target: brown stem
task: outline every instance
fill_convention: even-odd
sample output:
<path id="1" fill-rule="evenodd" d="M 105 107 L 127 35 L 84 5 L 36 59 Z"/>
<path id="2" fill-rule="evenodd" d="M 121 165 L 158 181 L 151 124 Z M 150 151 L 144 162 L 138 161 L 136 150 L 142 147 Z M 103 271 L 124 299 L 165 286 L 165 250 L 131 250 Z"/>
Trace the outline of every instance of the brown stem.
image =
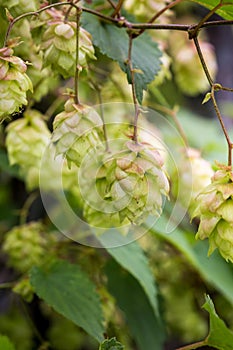
<path id="1" fill-rule="evenodd" d="M 216 5 L 212 10 L 207 13 L 205 17 L 203 17 L 200 21 L 195 27 L 194 29 L 190 30 L 189 31 L 189 38 L 192 39 L 196 37 L 197 37 L 199 31 L 202 26 L 215 12 L 223 6 L 222 1 L 223 0 L 220 0 L 219 4 Z"/>
<path id="2" fill-rule="evenodd" d="M 174 1 L 164 7 L 153 16 L 148 22 L 148 24 L 151 24 L 157 19 L 165 12 L 169 9 L 170 9 L 176 5 L 182 2 L 184 0 L 174 0 Z M 142 34 L 145 30 L 146 29 L 141 29 L 141 31 L 136 35 L 138 36 Z"/>
<path id="3" fill-rule="evenodd" d="M 148 29 L 163 30 L 175 30 L 189 32 L 196 29 L 196 25 L 169 24 L 163 24 L 141 23 L 133 23 L 126 20 L 122 20 L 122 18 L 114 18 L 103 14 L 99 12 L 89 8 L 82 7 L 82 11 L 92 14 L 98 17 L 103 20 L 124 28 L 144 30 Z M 4 46 L 6 46 L 9 37 L 12 29 L 15 24 L 22 19 L 29 16 L 37 16 L 42 12 L 53 7 L 57 7 L 67 5 L 69 5 L 77 9 L 81 8 L 69 1 L 66 2 L 60 2 L 48 5 L 34 12 L 25 13 L 15 18 L 11 21 L 9 25 L 6 33 L 4 42 Z M 233 20 L 220 20 L 218 21 L 212 21 L 201 24 L 201 26 L 199 22 L 199 29 L 206 27 L 210 27 L 220 25 L 233 25 Z"/>
<path id="4" fill-rule="evenodd" d="M 21 210 L 20 211 L 20 217 L 19 222 L 20 220 L 20 225 L 26 224 L 25 223 L 27 219 L 28 213 L 31 206 L 35 200 L 38 196 L 38 192 L 36 191 L 37 192 L 32 192 L 26 200 Z"/>
<path id="5" fill-rule="evenodd" d="M 116 5 L 110 0 L 107 0 L 107 2 L 111 5 L 113 9 L 116 9 Z"/>
<path id="6" fill-rule="evenodd" d="M 113 19 L 114 17 L 118 17 L 120 16 L 120 12 L 123 4 L 124 2 L 124 0 L 119 0 L 112 15 Z"/>
<path id="7" fill-rule="evenodd" d="M 105 148 L 106 152 L 110 153 L 110 150 L 108 138 L 106 125 L 104 116 L 103 103 L 101 91 L 101 89 L 98 84 L 99 83 L 95 83 L 90 77 L 89 80 L 91 84 L 92 84 L 94 88 L 97 92 L 98 98 L 99 100 L 100 114 L 103 124 L 103 128 L 104 138 L 106 143 L 106 147 Z"/>
<path id="8" fill-rule="evenodd" d="M 215 98 L 215 85 L 213 85 L 211 91 L 211 96 L 216 114 L 218 118 L 224 134 L 228 145 L 228 166 L 232 167 L 232 147 L 233 145 L 226 129 L 220 112 L 219 108 L 217 104 L 217 102 Z"/>
<path id="9" fill-rule="evenodd" d="M 13 19 L 10 23 L 8 27 L 4 41 L 4 46 L 8 45 L 7 44 L 8 39 L 12 29 L 15 24 L 22 19 L 29 16 L 37 16 L 42 12 L 53 7 L 57 7 L 67 5 L 71 5 L 71 3 L 69 2 L 59 2 L 57 3 L 51 4 L 44 7 L 36 11 L 32 12 L 28 12 L 21 15 Z M 73 3 L 72 6 L 75 6 Z"/>
<path id="10" fill-rule="evenodd" d="M 129 40 L 128 59 L 128 65 L 130 72 L 131 82 L 132 90 L 132 94 L 135 112 L 134 120 L 134 124 L 133 139 L 137 144 L 138 140 L 138 122 L 139 112 L 139 107 L 136 95 L 135 79 L 134 70 L 132 62 L 132 56 L 133 38 L 133 32 L 129 33 Z"/>
<path id="11" fill-rule="evenodd" d="M 80 71 L 79 60 L 79 45 L 80 27 L 80 20 L 82 11 L 80 8 L 76 8 L 76 52 L 75 71 L 75 75 L 74 79 L 75 89 L 75 95 L 74 99 L 76 104 L 78 104 L 80 103 L 79 98 L 79 75 Z"/>
<path id="12" fill-rule="evenodd" d="M 207 345 L 207 344 L 206 340 L 198 342 L 182 347 L 175 349 L 177 350 L 193 350 Z"/>
<path id="13" fill-rule="evenodd" d="M 4 282 L 6 283 L 1 283 L 0 285 L 0 289 L 10 289 L 14 287 L 16 283 L 17 282 Z"/>
<path id="14" fill-rule="evenodd" d="M 210 85 L 211 87 L 213 84 L 213 80 L 210 75 L 208 68 L 205 62 L 204 56 L 203 55 L 199 44 L 198 39 L 197 37 L 194 37 L 193 40 L 199 57 L 204 71 Z"/>
<path id="15" fill-rule="evenodd" d="M 160 111 L 166 114 L 172 118 L 176 127 L 180 134 L 186 147 L 188 148 L 189 147 L 187 138 L 183 128 L 178 118 L 177 119 L 177 114 L 175 110 L 172 110 L 164 106 L 158 104 L 154 104 L 155 109 Z"/>

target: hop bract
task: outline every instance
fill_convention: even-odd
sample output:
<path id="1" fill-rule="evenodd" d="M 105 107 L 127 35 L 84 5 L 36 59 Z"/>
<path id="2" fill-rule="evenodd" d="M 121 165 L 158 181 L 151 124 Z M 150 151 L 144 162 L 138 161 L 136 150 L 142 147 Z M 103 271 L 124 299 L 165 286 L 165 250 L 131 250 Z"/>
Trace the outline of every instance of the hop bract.
<path id="1" fill-rule="evenodd" d="M 13 52 L 12 48 L 5 47 L 0 50 L 0 97 L 1 95 L 0 104 L 0 121 L 2 121 L 11 115 L 11 114 L 19 112 L 21 107 L 28 104 L 26 94 L 28 90 L 32 91 L 33 87 L 31 81 L 26 73 L 27 67 L 24 61 L 20 57 L 13 56 Z"/>
<path id="2" fill-rule="evenodd" d="M 102 132 L 103 123 L 101 118 L 97 112 L 92 108 L 86 105 L 76 105 L 71 97 L 65 104 L 65 110 L 56 116 L 53 124 L 54 130 L 52 138 L 52 142 L 54 142 L 56 146 L 56 155 L 63 154 L 67 158 L 68 162 L 73 162 L 79 167 L 84 157 L 87 154 L 89 150 L 95 148 L 100 142 L 103 136 L 103 130 Z"/>
<path id="3" fill-rule="evenodd" d="M 217 171 L 212 178 L 212 183 L 199 194 L 197 198 L 197 205 L 193 217 L 200 216 L 200 225 L 196 237 L 202 239 L 209 238 L 209 256 L 217 247 L 223 257 L 227 260 L 233 262 L 233 174 L 228 168 L 223 168 Z"/>
<path id="4" fill-rule="evenodd" d="M 6 144 L 10 163 L 12 165 L 16 164 L 20 166 L 21 173 L 25 178 L 27 184 L 30 190 L 38 186 L 39 182 L 39 174 L 41 158 L 50 140 L 51 134 L 42 118 L 42 116 L 37 110 L 29 110 L 24 113 L 24 118 L 19 119 L 10 123 L 7 128 Z"/>
<path id="5" fill-rule="evenodd" d="M 141 224 L 147 217 L 150 214 L 157 216 L 161 215 L 162 201 L 162 195 L 168 196 L 169 186 L 168 180 L 162 167 L 164 163 L 159 152 L 154 148 L 147 144 L 138 144 L 131 140 L 124 143 L 123 151 L 115 154 L 105 156 L 102 160 L 102 165 L 97 173 L 94 185 L 96 186 L 99 197 L 96 198 L 96 205 L 92 205 L 95 201 L 95 192 L 90 190 L 91 186 L 89 188 L 92 198 L 89 197 L 90 202 L 89 206 L 95 207 L 100 212 L 114 218 L 114 226 L 117 223 L 116 214 L 119 216 L 118 222 L 125 224 L 130 223 L 137 224 Z"/>
<path id="6" fill-rule="evenodd" d="M 48 28 L 45 32 L 43 36 L 41 48 L 44 52 L 44 56 L 45 64 L 50 65 L 59 73 L 65 78 L 73 76 L 75 72 L 76 66 L 76 30 L 77 26 L 75 22 L 67 22 L 65 23 L 63 18 L 57 18 L 58 14 L 61 16 L 58 11 L 49 11 L 48 13 L 53 17 L 48 23 Z M 78 60 L 79 68 L 83 68 L 87 66 L 87 57 L 95 59 L 94 52 L 94 48 L 91 39 L 91 35 L 84 29 L 80 27 L 79 34 L 79 58 Z"/>

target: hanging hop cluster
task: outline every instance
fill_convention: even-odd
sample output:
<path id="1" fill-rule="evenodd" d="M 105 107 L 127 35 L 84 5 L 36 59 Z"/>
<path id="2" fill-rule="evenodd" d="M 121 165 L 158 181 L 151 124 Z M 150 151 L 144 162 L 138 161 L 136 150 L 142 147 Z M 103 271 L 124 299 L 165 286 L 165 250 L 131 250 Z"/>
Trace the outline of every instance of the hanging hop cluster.
<path id="1" fill-rule="evenodd" d="M 94 109 L 87 105 L 75 104 L 75 103 L 72 97 L 66 102 L 64 111 L 56 116 L 53 125 L 54 133 L 53 131 L 52 141 L 56 147 L 56 155 L 63 154 L 69 163 L 73 162 L 79 167 L 84 157 L 90 149 L 97 147 L 103 138 L 103 123 L 101 118 L 97 112 Z"/>
<path id="2" fill-rule="evenodd" d="M 51 67 L 65 78 L 73 77 L 76 69 L 76 32 L 77 26 L 75 22 L 64 22 L 64 16 L 58 11 L 54 9 L 47 11 L 51 19 L 48 23 L 48 28 L 45 32 L 42 39 L 41 49 L 44 51 L 44 59 L 45 65 L 51 65 Z M 79 69 L 87 67 L 87 57 L 95 60 L 94 49 L 91 39 L 91 35 L 84 29 L 80 26 L 79 33 L 79 57 L 78 59 Z"/>
<path id="3" fill-rule="evenodd" d="M 49 247 L 51 247 L 54 243 L 54 238 L 52 235 L 46 234 L 43 225 L 39 222 L 31 222 L 21 226 L 17 226 L 8 232 L 6 234 L 3 245 L 3 251 L 8 254 L 9 258 L 9 265 L 19 271 L 23 273 L 27 272 L 34 265 L 41 265 L 42 261 L 43 263 Z"/>
<path id="4" fill-rule="evenodd" d="M 29 190 L 39 186 L 39 175 L 41 159 L 50 140 L 51 135 L 46 124 L 43 120 L 43 116 L 36 110 L 28 110 L 24 112 L 24 117 L 10 123 L 7 128 L 6 144 L 10 163 L 12 165 L 16 164 L 20 166 L 21 175 L 24 177 Z"/>
<path id="5" fill-rule="evenodd" d="M 223 167 L 217 171 L 212 178 L 212 183 L 207 187 L 198 195 L 197 200 L 196 208 L 192 217 L 200 217 L 200 225 L 196 237 L 202 240 L 209 237 L 209 256 L 217 247 L 221 254 L 227 261 L 231 261 L 233 264 L 233 214 L 233 174 L 227 167 Z"/>
<path id="6" fill-rule="evenodd" d="M 105 212 L 110 212 L 119 215 L 119 221 L 137 224 L 141 224 L 146 218 L 150 214 L 157 216 L 161 215 L 162 201 L 162 195 L 168 196 L 169 188 L 169 183 L 167 178 L 163 169 L 163 161 L 159 152 L 149 144 L 138 144 L 131 140 L 126 142 L 124 140 L 123 150 L 113 155 L 107 155 L 102 161 L 102 165 L 96 175 L 96 185 L 99 196 L 103 199 L 101 208 L 101 201 L 96 197 L 96 204 L 101 211 Z"/>
<path id="7" fill-rule="evenodd" d="M 32 91 L 33 87 L 31 81 L 26 73 L 27 67 L 24 61 L 20 58 L 13 55 L 13 49 L 9 47 L 5 47 L 0 50 L 0 93 L 1 97 L 0 102 L 0 121 L 2 121 L 11 115 L 11 114 L 19 112 L 23 105 L 27 105 L 27 101 L 26 94 L 28 90 Z"/>
<path id="8" fill-rule="evenodd" d="M 177 171 L 173 174 L 172 179 L 173 179 L 172 186 L 172 192 L 175 198 L 179 198 L 180 201 L 183 206 L 188 209 L 191 214 L 196 204 L 196 198 L 199 193 L 207 186 L 211 183 L 211 178 L 214 173 L 210 163 L 206 160 L 202 158 L 199 150 L 191 148 L 186 148 L 182 150 L 178 165 L 178 173 Z"/>

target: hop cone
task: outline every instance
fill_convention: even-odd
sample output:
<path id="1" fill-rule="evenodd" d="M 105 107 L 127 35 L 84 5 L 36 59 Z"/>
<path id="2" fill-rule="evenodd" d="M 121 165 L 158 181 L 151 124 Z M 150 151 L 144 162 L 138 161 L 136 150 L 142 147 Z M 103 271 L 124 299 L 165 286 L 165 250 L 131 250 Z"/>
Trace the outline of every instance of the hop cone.
<path id="1" fill-rule="evenodd" d="M 26 179 L 27 184 L 30 189 L 38 187 L 39 179 L 39 172 L 41 159 L 50 139 L 50 132 L 47 127 L 46 123 L 42 119 L 42 115 L 38 112 L 34 110 L 29 110 L 24 113 L 24 118 L 19 119 L 10 123 L 7 128 L 6 144 L 8 153 L 9 160 L 11 165 L 18 164 L 20 167 L 22 174 Z"/>
<path id="2" fill-rule="evenodd" d="M 115 214 L 119 214 L 119 222 L 139 224 L 150 214 L 158 216 L 161 212 L 162 202 L 162 195 L 168 195 L 169 185 L 167 178 L 162 168 L 163 164 L 162 158 L 158 151 L 148 144 L 137 144 L 133 141 L 129 141 L 124 144 L 123 151 L 112 156 L 111 155 L 102 160 L 102 164 L 97 174 L 95 183 L 99 197 L 103 199 L 101 203 L 97 197 L 96 202 L 98 210 L 109 215 L 114 214 L 114 221 L 116 221 Z M 91 207 L 94 200 L 93 193 L 89 198 Z"/>
<path id="3" fill-rule="evenodd" d="M 48 28 L 43 35 L 41 48 L 44 52 L 44 56 L 45 64 L 51 65 L 53 69 L 57 71 L 65 78 L 73 76 L 75 72 L 76 66 L 76 22 L 70 22 L 64 23 L 64 18 L 57 19 L 56 16 L 58 12 L 53 13 L 52 10 L 48 13 L 55 17 L 48 23 L 49 27 Z M 80 67 L 82 68 L 87 66 L 87 57 L 95 59 L 94 50 L 91 39 L 91 35 L 87 31 L 80 27 L 79 38 L 79 58 L 78 62 Z"/>
<path id="4" fill-rule="evenodd" d="M 51 244 L 50 239 L 43 234 L 44 229 L 42 224 L 38 222 L 32 222 L 21 226 L 17 226 L 7 233 L 6 234 L 3 246 L 3 250 L 8 254 L 9 258 L 9 265 L 21 272 L 26 272 L 34 265 L 40 265 L 43 261 L 46 254 L 46 247 Z"/>
<path id="5" fill-rule="evenodd" d="M 207 187 L 198 195 L 197 200 L 196 208 L 192 217 L 200 216 L 200 225 L 196 237 L 202 239 L 209 238 L 209 256 L 217 247 L 223 257 L 233 263 L 233 185 L 233 175 L 231 171 L 222 167 L 222 169 L 218 170 L 212 178 L 212 183 Z"/>
<path id="6" fill-rule="evenodd" d="M 173 182 L 172 191 L 174 196 L 179 197 L 180 203 L 185 207 L 190 209 L 188 210 L 192 213 L 194 206 L 195 208 L 196 199 L 197 195 L 207 186 L 211 183 L 211 178 L 214 173 L 209 162 L 202 158 L 199 151 L 192 148 L 184 149 L 183 154 L 181 154 L 180 162 L 178 165 L 178 172 L 172 176 Z M 181 192 L 178 195 L 178 185 Z"/>
<path id="7" fill-rule="evenodd" d="M 37 10 L 39 6 L 39 1 L 37 0 L 29 0 L 31 1 L 25 0 L 1 0 L 1 6 L 4 7 L 8 8 L 13 16 L 17 16 L 24 13 Z"/>
<path id="8" fill-rule="evenodd" d="M 176 82 L 182 92 L 188 95 L 193 96 L 197 95 L 197 94 L 206 92 L 209 88 L 209 84 L 207 80 L 200 62 L 195 46 L 192 41 L 186 42 L 182 36 L 178 33 L 173 33 L 171 36 L 171 41 L 170 41 L 172 57 L 175 59 L 172 62 L 172 66 L 174 71 L 175 77 Z M 208 67 L 210 74 L 213 78 L 216 76 L 217 68 L 216 58 L 214 50 L 212 46 L 207 42 L 201 40 L 200 45 L 205 59 L 208 63 Z"/>
<path id="9" fill-rule="evenodd" d="M 95 148 L 101 140 L 103 132 L 102 129 L 103 124 L 101 118 L 95 110 L 86 105 L 78 105 L 74 103 L 73 99 L 69 99 L 65 105 L 65 110 L 56 116 L 53 124 L 54 130 L 52 140 L 56 145 L 56 155 L 62 154 L 66 156 L 68 162 L 73 162 L 79 167 L 84 157 L 88 152 L 89 150 Z"/>
<path id="10" fill-rule="evenodd" d="M 2 121 L 13 113 L 17 113 L 23 105 L 27 105 L 26 93 L 28 90 L 32 91 L 33 89 L 31 81 L 26 73 L 27 67 L 23 60 L 18 57 L 13 56 L 13 49 L 5 47 L 0 50 L 0 93 L 1 97 L 0 102 L 0 121 Z"/>
<path id="11" fill-rule="evenodd" d="M 19 280 L 15 286 L 14 285 L 13 292 L 18 294 L 22 296 L 23 299 L 27 302 L 31 302 L 33 299 L 34 291 L 32 286 L 28 278 L 24 278 L 20 280 Z"/>

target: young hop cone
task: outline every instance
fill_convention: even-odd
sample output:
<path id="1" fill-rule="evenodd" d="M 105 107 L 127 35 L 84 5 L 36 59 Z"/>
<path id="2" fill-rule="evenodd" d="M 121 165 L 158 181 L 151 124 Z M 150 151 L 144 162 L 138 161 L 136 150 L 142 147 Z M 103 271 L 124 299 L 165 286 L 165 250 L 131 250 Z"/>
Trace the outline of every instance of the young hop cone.
<path id="1" fill-rule="evenodd" d="M 43 35 L 41 48 L 44 52 L 44 59 L 46 65 L 51 65 L 54 70 L 61 74 L 64 78 L 68 78 L 74 75 L 76 67 L 76 28 L 77 26 L 75 22 L 68 22 L 64 23 L 64 18 L 57 18 L 58 14 L 60 16 L 62 15 L 57 11 L 48 11 L 49 15 L 53 17 L 48 23 L 48 28 Z M 87 57 L 95 60 L 94 52 L 94 48 L 91 39 L 91 35 L 84 29 L 80 26 L 79 35 L 79 58 L 78 63 L 80 68 L 85 68 L 87 65 Z"/>
<path id="2" fill-rule="evenodd" d="M 50 140 L 51 134 L 46 124 L 43 120 L 43 116 L 36 110 L 28 110 L 24 112 L 24 117 L 10 123 L 7 128 L 7 132 L 6 143 L 10 165 L 16 164 L 20 166 L 20 170 L 26 181 L 28 188 L 32 189 L 39 186 L 39 172 L 41 159 Z"/>
<path id="3" fill-rule="evenodd" d="M 53 132 L 52 141 L 56 147 L 56 155 L 63 154 L 69 163 L 74 162 L 78 166 L 80 166 L 83 159 L 90 149 L 96 148 L 103 139 L 103 123 L 101 118 L 97 112 L 91 107 L 86 105 L 77 104 L 76 105 L 72 97 L 65 104 L 65 110 L 56 116 L 53 125 L 54 130 Z"/>
<path id="4" fill-rule="evenodd" d="M 33 91 L 33 87 L 31 81 L 26 73 L 27 67 L 26 63 L 20 58 L 13 55 L 13 49 L 9 47 L 5 47 L 0 50 L 0 97 L 1 95 L 0 104 L 0 122 L 10 116 L 11 114 L 19 112 L 23 105 L 27 105 L 27 101 L 26 94 L 28 90 Z"/>
<path id="5" fill-rule="evenodd" d="M 231 261 L 233 264 L 233 172 L 226 167 L 221 167 L 214 175 L 212 178 L 212 183 L 199 194 L 196 201 L 196 208 L 192 217 L 200 217 L 200 225 L 196 237 L 202 240 L 209 237 L 209 256 L 217 247 L 221 254 L 227 261 Z"/>
<path id="6" fill-rule="evenodd" d="M 99 195 L 105 200 L 98 206 L 103 213 L 111 211 L 114 218 L 114 224 L 116 220 L 116 214 L 120 223 L 126 223 L 141 224 L 147 217 L 150 214 L 157 216 L 161 215 L 162 205 L 162 195 L 168 196 L 169 188 L 169 183 L 167 178 L 163 169 L 163 161 L 159 152 L 149 144 L 138 144 L 131 140 L 125 142 L 124 146 L 122 151 L 113 155 L 108 155 L 104 160 L 97 174 L 96 185 Z"/>
<path id="7" fill-rule="evenodd" d="M 46 255 L 49 247 L 54 243 L 54 238 L 49 236 L 49 234 L 45 235 L 43 225 L 39 222 L 32 222 L 19 226 L 13 227 L 10 231 L 6 233 L 4 240 L 3 247 L 3 251 L 8 254 L 9 258 L 9 265 L 19 271 L 23 273 L 27 272 L 34 265 L 41 265 L 43 262 Z"/>
<path id="8" fill-rule="evenodd" d="M 202 158 L 199 150 L 192 148 L 186 148 L 182 150 L 181 155 L 178 166 L 178 172 L 172 176 L 173 181 L 172 184 L 172 192 L 175 197 L 179 197 L 179 199 L 183 207 L 187 208 L 191 214 L 195 208 L 197 195 L 206 187 L 211 183 L 211 177 L 213 176 L 214 172 L 209 162 L 203 158 Z M 180 189 L 180 191 L 178 195 L 178 185 Z"/>

